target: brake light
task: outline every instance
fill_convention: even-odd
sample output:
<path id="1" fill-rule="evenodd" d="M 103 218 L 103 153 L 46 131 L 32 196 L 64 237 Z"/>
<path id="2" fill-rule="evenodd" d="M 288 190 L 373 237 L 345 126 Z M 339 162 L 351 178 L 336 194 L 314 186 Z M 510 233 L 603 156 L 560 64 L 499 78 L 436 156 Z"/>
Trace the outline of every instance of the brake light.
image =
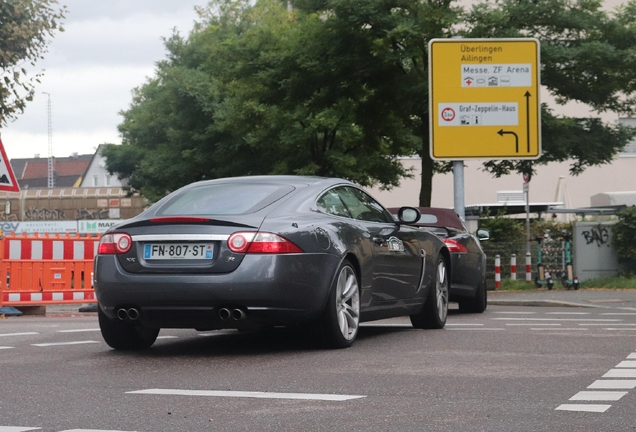
<path id="1" fill-rule="evenodd" d="M 231 235 L 228 240 L 228 247 L 232 252 L 239 253 L 277 254 L 294 253 L 300 253 L 304 252 L 300 248 L 290 241 L 276 234 L 260 232 L 259 233 L 251 232 L 238 232 Z"/>
<path id="2" fill-rule="evenodd" d="M 157 217 L 149 219 L 153 223 L 199 223 L 206 222 L 210 220 L 209 218 L 188 216 L 171 216 L 167 217 Z"/>
<path id="3" fill-rule="evenodd" d="M 125 254 L 131 249 L 132 245 L 132 239 L 129 234 L 123 233 L 113 233 L 111 234 L 107 234 L 101 237 L 98 246 L 98 254 L 106 255 L 109 254 Z"/>
<path id="4" fill-rule="evenodd" d="M 465 246 L 458 242 L 454 240 L 450 239 L 443 239 L 444 242 L 448 248 L 449 252 L 454 253 L 467 253 L 468 251 Z"/>

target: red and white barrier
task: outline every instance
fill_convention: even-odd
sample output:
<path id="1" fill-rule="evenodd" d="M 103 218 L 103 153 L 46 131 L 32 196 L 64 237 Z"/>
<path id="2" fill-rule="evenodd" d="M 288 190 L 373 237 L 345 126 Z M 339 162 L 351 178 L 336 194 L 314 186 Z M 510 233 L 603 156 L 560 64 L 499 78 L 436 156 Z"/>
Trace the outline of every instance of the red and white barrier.
<path id="1" fill-rule="evenodd" d="M 527 252 L 529 253 L 526 253 L 526 282 L 528 283 L 532 283 L 532 274 L 531 257 L 531 253 Z"/>
<path id="2" fill-rule="evenodd" d="M 92 260 L 96 254 L 99 240 L 94 237 L 90 238 L 62 239 L 50 239 L 34 237 L 24 237 L 26 238 L 13 239 L 9 240 L 5 243 L 4 260 Z"/>
<path id="3" fill-rule="evenodd" d="M 511 281 L 516 281 L 517 272 L 516 259 L 516 254 L 512 254 L 511 256 L 510 263 L 510 273 L 511 271 L 510 277 Z"/>
<path id="4" fill-rule="evenodd" d="M 495 289 L 499 289 L 501 285 L 501 268 L 500 255 L 496 255 L 495 258 Z"/>

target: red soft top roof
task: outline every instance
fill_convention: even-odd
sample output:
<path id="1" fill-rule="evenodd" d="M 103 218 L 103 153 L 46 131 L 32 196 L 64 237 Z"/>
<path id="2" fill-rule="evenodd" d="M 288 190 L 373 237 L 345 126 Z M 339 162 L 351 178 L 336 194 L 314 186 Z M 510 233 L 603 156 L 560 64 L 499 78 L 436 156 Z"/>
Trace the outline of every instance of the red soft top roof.
<path id="1" fill-rule="evenodd" d="M 413 224 L 419 226 L 447 227 L 462 230 L 466 229 L 456 212 L 452 209 L 428 207 L 417 207 L 420 212 L 423 215 L 429 214 L 434 216 L 438 219 L 436 223 L 428 223 L 428 222 Z M 395 207 L 387 209 L 392 213 L 397 215 L 399 208 Z"/>

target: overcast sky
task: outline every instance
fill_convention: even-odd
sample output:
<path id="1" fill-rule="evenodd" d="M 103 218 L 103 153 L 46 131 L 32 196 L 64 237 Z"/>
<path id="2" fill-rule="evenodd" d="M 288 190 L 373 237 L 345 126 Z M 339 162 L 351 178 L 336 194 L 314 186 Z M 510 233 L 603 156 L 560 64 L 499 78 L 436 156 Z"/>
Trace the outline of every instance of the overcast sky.
<path id="1" fill-rule="evenodd" d="M 130 106 L 132 89 L 143 84 L 146 78 L 154 74 L 154 63 L 166 57 L 162 38 L 170 36 L 174 27 L 183 35 L 188 35 L 197 17 L 194 6 L 206 4 L 206 0 L 59 0 L 69 8 L 64 24 L 65 32 L 56 34 L 45 57 L 37 66 L 46 70 L 41 83 L 37 86 L 34 100 L 28 104 L 25 113 L 0 131 L 2 140 L 9 159 L 33 157 L 36 153 L 43 157 L 48 157 L 47 95 L 42 92 L 50 93 L 52 105 L 53 156 L 66 157 L 73 153 L 92 154 L 100 143 L 121 143 L 116 126 L 123 120 L 119 113 Z M 594 116 L 588 108 L 572 104 L 556 111 L 573 116 Z M 609 8 L 622 2 L 619 0 L 605 0 L 605 6 Z M 607 121 L 616 121 L 618 117 L 610 114 L 603 117 Z M 541 96 L 547 101 L 547 93 Z"/>
<path id="2" fill-rule="evenodd" d="M 154 63 L 166 57 L 162 38 L 170 36 L 174 27 L 183 35 L 188 35 L 197 17 L 194 6 L 206 4 L 206 0 L 58 0 L 69 8 L 64 24 L 65 32 L 55 34 L 45 58 L 36 65 L 46 71 L 41 83 L 37 85 L 34 100 L 28 104 L 24 114 L 1 130 L 1 137 L 9 159 L 48 155 L 47 95 L 41 92 L 50 93 L 52 106 L 53 156 L 66 157 L 73 153 L 92 154 L 100 143 L 121 143 L 116 127 L 122 120 L 119 112 L 128 108 L 132 100 L 131 90 L 145 82 L 146 78 L 154 74 Z"/>

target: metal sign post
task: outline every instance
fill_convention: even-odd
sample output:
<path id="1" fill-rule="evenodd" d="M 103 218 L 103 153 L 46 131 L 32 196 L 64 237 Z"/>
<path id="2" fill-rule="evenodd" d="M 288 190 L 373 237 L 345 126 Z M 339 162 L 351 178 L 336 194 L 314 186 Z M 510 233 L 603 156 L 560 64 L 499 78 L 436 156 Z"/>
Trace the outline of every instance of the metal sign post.
<path id="1" fill-rule="evenodd" d="M 529 215 L 530 211 L 529 200 L 529 185 L 531 177 L 531 174 L 527 173 L 526 175 L 524 172 L 523 177 L 524 182 L 523 185 L 523 191 L 525 195 L 526 201 L 525 207 L 526 215 L 526 254 L 530 254 L 530 219 Z"/>

